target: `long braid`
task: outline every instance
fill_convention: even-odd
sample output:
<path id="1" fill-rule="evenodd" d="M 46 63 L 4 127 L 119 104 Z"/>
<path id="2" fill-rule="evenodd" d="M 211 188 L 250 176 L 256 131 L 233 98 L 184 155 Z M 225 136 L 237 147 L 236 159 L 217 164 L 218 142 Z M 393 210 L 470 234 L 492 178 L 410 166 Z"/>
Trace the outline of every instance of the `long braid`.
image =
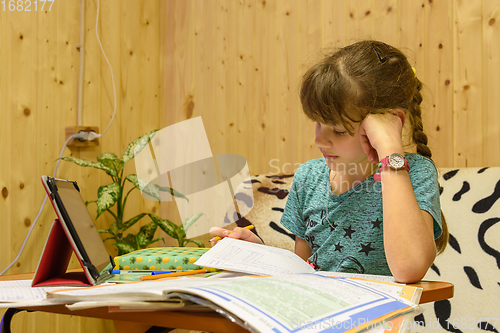
<path id="1" fill-rule="evenodd" d="M 417 153 L 427 158 L 431 159 L 432 153 L 430 149 L 427 145 L 428 141 L 427 135 L 423 132 L 423 124 L 421 114 L 421 109 L 420 105 L 422 102 L 423 98 L 420 91 L 422 87 L 421 82 L 416 78 L 417 82 L 417 88 L 413 97 L 412 103 L 412 107 L 410 107 L 410 116 L 412 127 L 412 138 L 417 148 Z M 446 221 L 443 213 L 441 209 L 442 235 L 435 240 L 437 254 L 442 253 L 446 247 L 449 237 L 449 233 Z"/>
<path id="2" fill-rule="evenodd" d="M 420 92 L 422 85 L 420 81 L 416 79 L 418 82 L 416 91 L 413 97 L 412 103 L 412 107 L 410 108 L 412 128 L 412 138 L 417 148 L 417 153 L 430 159 L 432 158 L 432 153 L 430 149 L 427 145 L 428 141 L 427 135 L 423 132 L 423 124 L 421 114 L 422 113 L 420 105 L 423 99 Z"/>

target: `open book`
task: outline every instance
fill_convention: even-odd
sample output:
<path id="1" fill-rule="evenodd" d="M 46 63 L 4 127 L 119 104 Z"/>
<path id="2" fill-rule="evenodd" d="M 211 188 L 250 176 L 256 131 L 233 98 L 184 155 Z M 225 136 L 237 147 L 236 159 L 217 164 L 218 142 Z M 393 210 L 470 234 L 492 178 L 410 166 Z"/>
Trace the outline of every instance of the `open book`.
<path id="1" fill-rule="evenodd" d="M 354 274 L 334 272 L 317 272 L 299 256 L 292 252 L 287 250 L 249 242 L 239 240 L 226 237 L 215 245 L 214 247 L 200 257 L 195 263 L 196 265 L 230 271 L 262 275 L 272 275 L 302 273 L 314 273 L 329 276 L 362 278 L 392 282 L 396 282 L 392 276 L 369 275 Z"/>
<path id="2" fill-rule="evenodd" d="M 272 264 L 268 267 L 257 258 L 241 248 L 246 247 L 249 243 L 226 238 L 200 258 L 201 262 L 214 263 L 214 267 L 227 267 L 240 264 L 246 267 L 235 267 L 234 270 L 258 273 L 267 270 L 279 273 L 268 276 L 258 276 L 254 275 L 222 278 L 174 278 L 137 283 L 55 291 L 48 294 L 48 298 L 62 298 L 69 302 L 92 301 L 108 302 L 133 300 L 138 301 L 186 300 L 207 306 L 230 318 L 252 332 L 319 332 L 323 331 L 356 332 L 375 327 L 399 315 L 412 312 L 419 307 L 420 288 L 381 281 L 327 276 L 317 273 L 299 258 L 296 266 L 293 252 L 284 250 L 286 259 L 273 251 L 278 249 L 252 244 L 257 246 L 259 252 L 266 249 L 272 251 L 259 258 L 263 261 L 278 259 L 277 265 Z M 233 251 L 234 256 L 244 256 L 230 265 L 227 250 Z M 298 270 L 290 273 L 285 267 L 291 270 Z"/>

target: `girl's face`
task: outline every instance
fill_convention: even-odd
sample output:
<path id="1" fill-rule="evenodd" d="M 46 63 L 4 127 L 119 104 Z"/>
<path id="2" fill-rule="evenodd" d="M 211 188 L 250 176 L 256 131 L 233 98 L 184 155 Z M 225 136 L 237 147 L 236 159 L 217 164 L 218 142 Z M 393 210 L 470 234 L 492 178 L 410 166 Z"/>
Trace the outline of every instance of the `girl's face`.
<path id="1" fill-rule="evenodd" d="M 350 135 L 346 129 L 340 125 L 335 126 L 323 124 L 317 122 L 315 126 L 315 143 L 316 145 L 324 155 L 327 165 L 331 170 L 340 171 L 345 170 L 355 173 L 359 173 L 351 168 L 358 168 L 361 163 L 368 163 L 367 156 L 361 145 L 359 130 L 360 123 L 352 123 L 354 135 Z"/>

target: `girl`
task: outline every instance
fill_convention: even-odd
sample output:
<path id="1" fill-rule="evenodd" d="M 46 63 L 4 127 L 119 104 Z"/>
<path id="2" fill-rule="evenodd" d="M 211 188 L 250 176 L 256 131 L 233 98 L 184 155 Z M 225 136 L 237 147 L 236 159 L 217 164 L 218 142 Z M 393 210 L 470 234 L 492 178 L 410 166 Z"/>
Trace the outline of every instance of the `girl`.
<path id="1" fill-rule="evenodd" d="M 316 145 L 325 157 L 305 162 L 297 169 L 281 221 L 282 225 L 296 235 L 295 253 L 319 270 L 388 275 L 393 275 L 397 282 L 412 283 L 422 279 L 433 262 L 437 253 L 443 251 L 448 239 L 446 224 L 440 210 L 438 176 L 423 130 L 420 105 L 422 101 L 421 90 L 422 85 L 405 56 L 397 49 L 379 41 L 362 41 L 343 48 L 325 58 L 307 71 L 303 78 L 300 93 L 303 112 L 316 123 Z M 213 229 L 210 234 L 262 243 L 250 230 L 237 228 L 230 233 L 225 229 Z M 417 154 L 404 152 L 403 129 L 405 122 L 409 122 L 412 142 L 416 147 Z"/>

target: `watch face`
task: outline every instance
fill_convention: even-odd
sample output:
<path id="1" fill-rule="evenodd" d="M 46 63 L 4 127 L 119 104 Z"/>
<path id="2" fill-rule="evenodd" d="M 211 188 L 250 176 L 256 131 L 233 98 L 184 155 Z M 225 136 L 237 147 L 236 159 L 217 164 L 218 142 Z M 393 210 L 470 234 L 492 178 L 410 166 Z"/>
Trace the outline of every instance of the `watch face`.
<path id="1" fill-rule="evenodd" d="M 389 157 L 389 164 L 392 168 L 399 169 L 403 168 L 404 166 L 404 158 L 402 155 L 398 154 L 391 154 Z"/>

